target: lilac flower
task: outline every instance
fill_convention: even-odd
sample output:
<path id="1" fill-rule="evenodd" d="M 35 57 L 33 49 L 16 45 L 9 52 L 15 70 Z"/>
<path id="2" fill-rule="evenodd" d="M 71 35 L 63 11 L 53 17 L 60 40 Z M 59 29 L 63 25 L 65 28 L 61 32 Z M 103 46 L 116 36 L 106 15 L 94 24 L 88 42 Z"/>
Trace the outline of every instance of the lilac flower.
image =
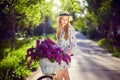
<path id="1" fill-rule="evenodd" d="M 42 57 L 44 54 L 42 50 L 41 49 L 38 53 L 39 55 L 37 56 Z"/>
<path id="2" fill-rule="evenodd" d="M 41 48 L 41 44 L 39 43 L 38 42 L 36 46 L 39 50 Z"/>
<path id="3" fill-rule="evenodd" d="M 36 43 L 40 43 L 40 40 L 38 39 L 37 38 Z"/>
<path id="4" fill-rule="evenodd" d="M 71 60 L 70 56 L 67 54 L 63 54 L 63 61 L 64 61 L 68 64 Z"/>
<path id="5" fill-rule="evenodd" d="M 54 59 L 59 63 L 57 64 L 61 64 L 61 61 L 63 57 L 62 54 L 58 54 L 56 58 Z"/>
<path id="6" fill-rule="evenodd" d="M 47 44 L 55 45 L 53 44 L 55 44 L 51 39 L 47 38 L 43 41 Z"/>
<path id="7" fill-rule="evenodd" d="M 54 47 L 53 46 L 49 46 L 49 49 L 52 53 L 54 51 Z"/>
<path id="8" fill-rule="evenodd" d="M 33 60 L 31 59 L 27 64 L 28 69 L 29 68 Z"/>
<path id="9" fill-rule="evenodd" d="M 29 57 L 31 52 L 34 52 L 32 51 L 36 48 L 31 47 L 33 48 L 28 48 L 27 51 L 26 59 Z"/>
<path id="10" fill-rule="evenodd" d="M 33 60 L 36 61 L 38 61 L 43 58 L 47 58 L 52 62 L 56 61 L 57 63 L 58 61 L 58 65 L 59 63 L 60 65 L 62 60 L 66 62 L 68 64 L 71 60 L 70 56 L 66 54 L 65 53 L 60 45 L 56 43 L 53 42 L 55 41 L 53 41 L 49 38 L 44 39 L 46 40 L 40 41 L 38 38 L 36 41 L 36 47 L 35 48 L 31 47 L 33 48 L 28 48 L 27 50 L 26 59 L 29 57 L 31 57 L 31 59 L 27 64 L 29 67 Z"/>
<path id="11" fill-rule="evenodd" d="M 35 59 L 36 57 L 35 53 L 36 54 L 34 51 L 33 53 L 31 53 L 30 57 L 31 55 L 31 59 Z"/>
<path id="12" fill-rule="evenodd" d="M 51 58 L 51 52 L 48 51 L 46 55 L 50 61 Z"/>

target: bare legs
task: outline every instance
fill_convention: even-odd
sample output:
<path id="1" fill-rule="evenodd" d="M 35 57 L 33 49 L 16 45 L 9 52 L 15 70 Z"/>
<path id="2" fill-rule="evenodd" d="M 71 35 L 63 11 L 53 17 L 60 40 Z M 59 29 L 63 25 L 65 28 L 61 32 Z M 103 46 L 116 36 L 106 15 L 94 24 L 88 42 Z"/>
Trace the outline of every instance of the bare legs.
<path id="1" fill-rule="evenodd" d="M 56 80 L 62 80 L 63 78 L 64 73 L 63 75 L 64 71 L 63 69 L 59 70 L 57 72 Z"/>
<path id="2" fill-rule="evenodd" d="M 68 69 L 62 69 L 58 71 L 57 70 L 57 75 L 56 79 L 59 80 L 63 80 L 64 77 L 64 80 L 70 80 L 69 76 Z"/>
<path id="3" fill-rule="evenodd" d="M 64 75 L 63 76 L 65 80 L 70 80 L 69 73 L 68 74 L 68 69 L 64 69 Z"/>

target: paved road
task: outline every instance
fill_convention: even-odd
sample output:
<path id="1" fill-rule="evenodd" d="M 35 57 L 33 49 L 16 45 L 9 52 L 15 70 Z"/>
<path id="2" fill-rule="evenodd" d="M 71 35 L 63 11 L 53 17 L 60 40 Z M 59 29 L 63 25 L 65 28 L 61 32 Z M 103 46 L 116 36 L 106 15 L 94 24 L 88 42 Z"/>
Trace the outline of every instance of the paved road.
<path id="1" fill-rule="evenodd" d="M 111 56 L 111 54 L 106 52 L 96 44 L 92 41 L 88 39 L 84 36 L 82 34 L 76 33 L 77 41 L 77 48 L 76 48 L 74 56 L 72 56 L 72 58 L 71 67 L 69 68 L 70 78 L 72 80 L 120 80 L 120 59 L 115 57 Z M 31 75 L 33 76 L 28 77 L 27 80 L 35 80 L 41 75 L 42 75 L 41 71 L 39 70 L 35 72 Z"/>
<path id="2" fill-rule="evenodd" d="M 71 80 L 120 80 L 120 59 L 115 57 L 111 56 L 111 54 L 106 52 L 96 44 L 92 41 L 87 39 L 81 34 L 82 35 L 78 34 L 76 35 L 77 39 L 77 44 L 78 44 L 75 56 L 72 57 L 72 61 L 71 68 L 69 70 Z"/>

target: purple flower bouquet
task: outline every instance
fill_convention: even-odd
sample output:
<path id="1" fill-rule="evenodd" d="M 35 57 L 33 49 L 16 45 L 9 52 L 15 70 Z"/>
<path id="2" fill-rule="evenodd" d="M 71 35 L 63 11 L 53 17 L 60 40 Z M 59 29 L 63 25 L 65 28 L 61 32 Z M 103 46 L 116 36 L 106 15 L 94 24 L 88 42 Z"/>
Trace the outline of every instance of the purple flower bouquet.
<path id="1" fill-rule="evenodd" d="M 36 42 L 36 46 L 31 48 L 28 48 L 27 51 L 26 58 L 27 60 L 30 56 L 30 60 L 27 64 L 28 67 L 30 67 L 30 64 L 34 61 L 39 61 L 41 59 L 46 58 L 51 62 L 58 62 L 56 63 L 61 64 L 61 62 L 62 60 L 66 62 L 68 64 L 71 60 L 70 56 L 64 52 L 61 46 L 53 41 L 49 38 L 45 38 L 47 39 L 41 40 L 37 39 Z"/>

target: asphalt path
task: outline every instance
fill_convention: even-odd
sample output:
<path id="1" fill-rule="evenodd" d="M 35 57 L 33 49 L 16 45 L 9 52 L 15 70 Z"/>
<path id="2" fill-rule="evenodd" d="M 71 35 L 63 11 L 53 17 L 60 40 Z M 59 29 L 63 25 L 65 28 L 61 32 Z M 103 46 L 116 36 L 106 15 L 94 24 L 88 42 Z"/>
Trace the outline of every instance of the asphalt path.
<path id="1" fill-rule="evenodd" d="M 88 39 L 84 36 L 81 34 L 77 32 L 76 34 L 77 42 L 77 47 L 75 51 L 75 55 L 72 58 L 71 66 L 69 70 L 71 80 L 120 80 L 120 59 L 116 57 L 111 56 L 111 53 L 105 52 L 104 49 L 103 49 L 96 44 L 95 42 Z"/>

